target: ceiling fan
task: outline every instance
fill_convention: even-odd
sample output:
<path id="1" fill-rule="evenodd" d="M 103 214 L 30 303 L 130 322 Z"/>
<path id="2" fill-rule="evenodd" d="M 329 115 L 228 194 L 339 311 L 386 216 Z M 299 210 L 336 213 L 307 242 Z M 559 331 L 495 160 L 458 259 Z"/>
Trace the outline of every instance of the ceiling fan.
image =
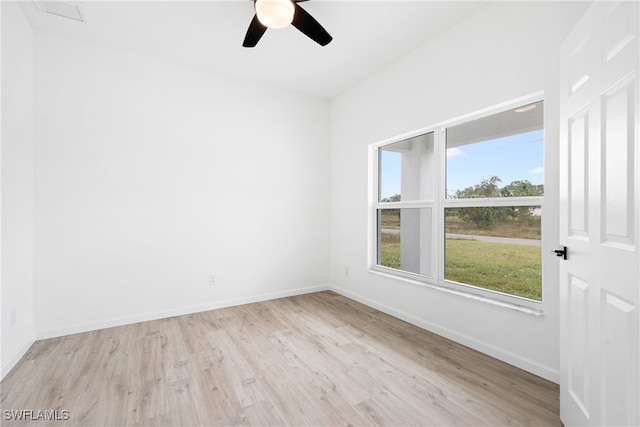
<path id="1" fill-rule="evenodd" d="M 318 21 L 311 16 L 308 12 L 297 4 L 306 0 L 253 0 L 256 13 L 251 22 L 248 29 L 243 42 L 243 46 L 248 48 L 255 47 L 267 29 L 268 28 L 282 28 L 291 24 L 307 36 L 322 46 L 326 45 L 332 41 L 332 37 L 322 26 Z"/>

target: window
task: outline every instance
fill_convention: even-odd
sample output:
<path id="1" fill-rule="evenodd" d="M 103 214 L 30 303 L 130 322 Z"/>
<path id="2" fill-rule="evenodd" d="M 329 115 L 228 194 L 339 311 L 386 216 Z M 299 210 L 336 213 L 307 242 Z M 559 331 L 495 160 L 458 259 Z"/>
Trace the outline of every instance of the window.
<path id="1" fill-rule="evenodd" d="M 378 265 L 402 271 L 430 277 L 432 273 L 431 257 L 433 228 L 432 213 L 434 194 L 434 133 L 432 132 L 381 147 L 378 152 L 380 169 L 378 199 L 380 206 L 376 213 L 377 219 Z"/>
<path id="2" fill-rule="evenodd" d="M 375 232 L 372 269 L 440 286 L 523 305 L 534 305 L 542 300 L 541 231 L 544 191 L 543 146 L 543 101 L 521 103 L 471 120 L 453 122 L 407 138 L 376 144 L 373 148 L 376 165 L 374 183 L 377 195 L 373 205 Z"/>

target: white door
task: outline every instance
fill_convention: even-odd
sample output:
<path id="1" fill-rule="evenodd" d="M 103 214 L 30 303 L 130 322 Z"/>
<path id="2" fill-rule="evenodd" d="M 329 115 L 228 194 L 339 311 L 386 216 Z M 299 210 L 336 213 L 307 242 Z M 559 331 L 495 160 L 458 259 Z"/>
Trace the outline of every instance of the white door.
<path id="1" fill-rule="evenodd" d="M 640 217 L 639 70 L 640 60 L 639 29 L 640 12 L 637 1 L 594 2 L 562 46 L 561 87 L 560 210 L 560 243 L 568 247 L 568 260 L 560 259 L 560 303 L 561 419 L 565 425 L 640 425 L 640 296 Z"/>

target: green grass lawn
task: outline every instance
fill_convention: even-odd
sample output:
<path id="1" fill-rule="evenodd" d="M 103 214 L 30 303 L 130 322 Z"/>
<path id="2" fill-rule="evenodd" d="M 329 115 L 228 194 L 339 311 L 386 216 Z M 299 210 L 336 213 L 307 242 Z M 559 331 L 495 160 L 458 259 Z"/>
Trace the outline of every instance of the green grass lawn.
<path id="1" fill-rule="evenodd" d="M 457 239 L 446 239 L 445 279 L 454 281 L 536 300 L 541 300 L 541 247 Z"/>
<path id="2" fill-rule="evenodd" d="M 382 234 L 381 239 L 381 243 L 380 252 L 381 260 L 380 265 L 391 268 L 400 269 L 400 255 L 401 251 L 400 242 L 400 235 L 388 234 Z"/>
<path id="3" fill-rule="evenodd" d="M 458 239 L 446 239 L 445 277 L 448 280 L 537 300 L 541 300 L 541 247 Z M 400 269 L 400 235 L 382 234 L 381 265 L 392 268 Z"/>

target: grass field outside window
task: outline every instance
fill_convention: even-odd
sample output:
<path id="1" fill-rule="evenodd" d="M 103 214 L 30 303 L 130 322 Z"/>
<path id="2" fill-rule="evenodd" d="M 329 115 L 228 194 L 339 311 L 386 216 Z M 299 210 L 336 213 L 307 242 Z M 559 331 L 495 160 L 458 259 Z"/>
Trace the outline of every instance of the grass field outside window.
<path id="1" fill-rule="evenodd" d="M 445 242 L 445 276 L 446 280 L 464 284 L 468 284 L 489 290 L 513 295 L 538 301 L 542 300 L 541 289 L 541 246 L 475 240 L 472 236 L 488 236 L 535 240 L 540 240 L 540 222 L 537 216 L 526 224 L 512 221 L 499 223 L 490 230 L 480 229 L 454 216 L 448 216 L 446 222 L 446 234 L 466 235 L 470 238 L 447 238 Z M 382 232 L 380 242 L 380 265 L 401 270 L 401 235 L 392 231 L 400 229 L 399 215 L 391 211 L 381 216 Z"/>

